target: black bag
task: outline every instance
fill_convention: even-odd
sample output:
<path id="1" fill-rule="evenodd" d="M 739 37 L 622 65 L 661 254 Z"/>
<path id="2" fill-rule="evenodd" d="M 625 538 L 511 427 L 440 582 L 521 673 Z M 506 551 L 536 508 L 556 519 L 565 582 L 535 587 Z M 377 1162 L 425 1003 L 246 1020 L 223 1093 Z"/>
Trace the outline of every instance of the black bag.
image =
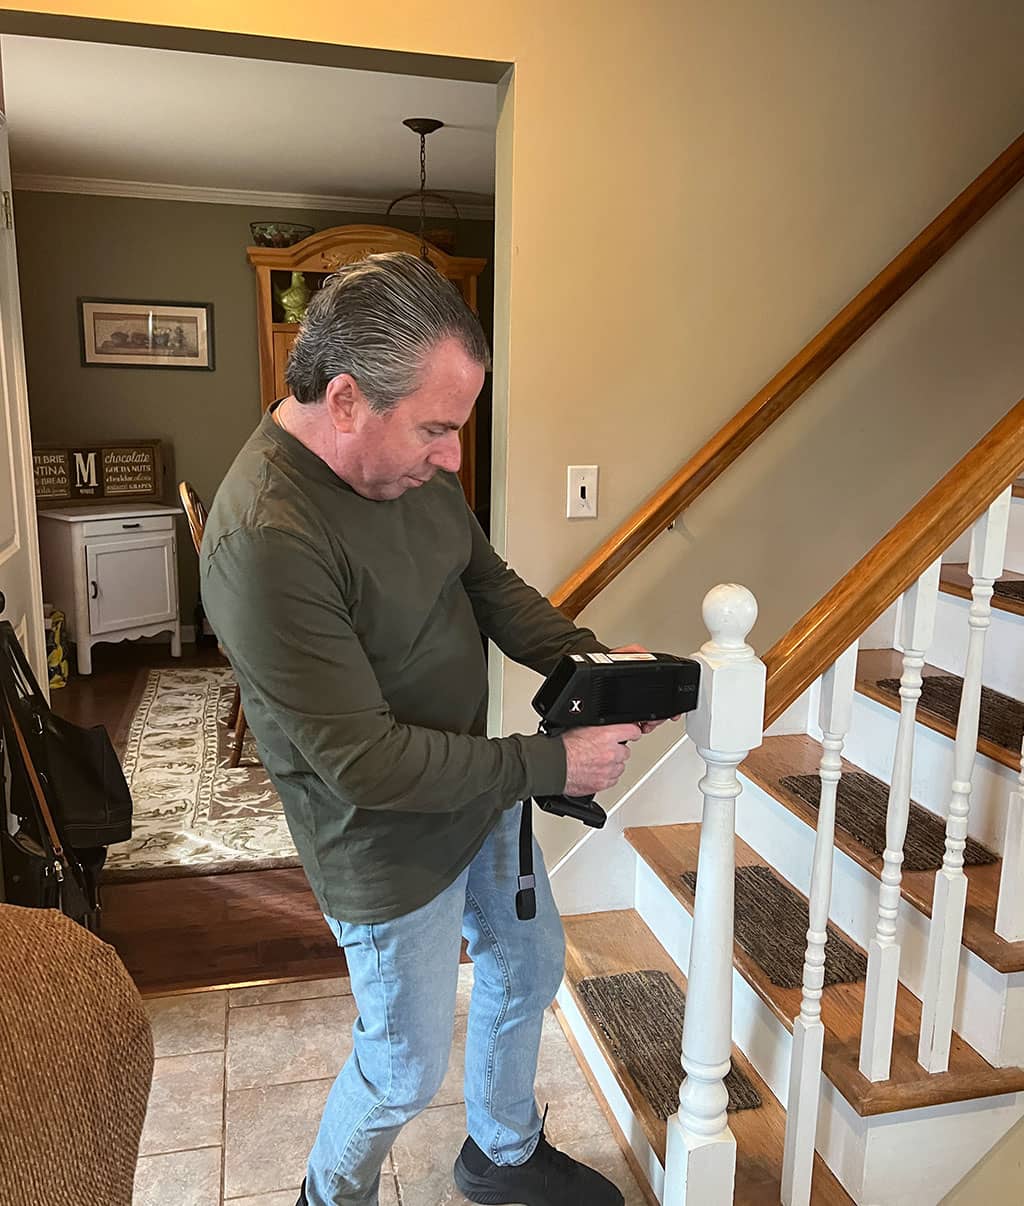
<path id="1" fill-rule="evenodd" d="M 35 707 L 41 752 L 41 773 L 52 787 L 61 812 L 65 838 L 76 851 L 128 841 L 132 833 L 132 800 L 126 780 L 110 739 L 103 725 L 85 728 L 67 721 L 47 709 L 41 716 Z"/>
<path id="2" fill-rule="evenodd" d="M 132 798 L 115 750 L 103 725 L 84 728 L 55 715 L 49 708 L 9 622 L 0 622 L 0 681 L 11 707 L 16 710 L 39 777 L 50 789 L 49 794 L 66 844 L 78 851 L 130 840 L 132 830 Z"/>
<path id="3" fill-rule="evenodd" d="M 52 860 L 37 841 L 23 828 L 11 836 L 4 827 L 0 834 L 0 851 L 4 874 L 4 886 L 7 903 L 24 907 L 45 908 L 60 908 L 60 885 L 55 876 Z"/>
<path id="4" fill-rule="evenodd" d="M 0 706 L 3 740 L 10 772 L 9 806 L 21 826 L 12 837 L 3 825 L 0 844 L 10 902 L 30 907 L 55 907 L 93 931 L 98 929 L 99 911 L 98 883 L 108 844 L 131 837 L 131 797 L 107 733 L 100 726 L 87 730 L 54 716 L 40 690 L 10 622 L 0 621 Z"/>

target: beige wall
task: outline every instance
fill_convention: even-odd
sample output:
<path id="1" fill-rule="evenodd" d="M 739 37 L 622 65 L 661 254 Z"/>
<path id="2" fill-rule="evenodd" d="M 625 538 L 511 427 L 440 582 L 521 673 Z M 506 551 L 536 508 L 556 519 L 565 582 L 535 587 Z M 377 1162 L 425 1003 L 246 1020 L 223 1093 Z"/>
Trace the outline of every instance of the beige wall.
<path id="1" fill-rule="evenodd" d="M 1024 1122 L 1018 1122 L 979 1163 L 943 1200 L 942 1206 L 1013 1206 L 1021 1200 L 1024 1181 Z"/>
<path id="2" fill-rule="evenodd" d="M 874 273 L 1024 128 L 1024 75 L 1019 69 L 1024 7 L 999 0 L 904 0 L 886 5 L 849 5 L 838 1 L 650 0 L 629 6 L 598 0 L 412 3 L 354 6 L 312 1 L 296 11 L 267 0 L 183 1 L 173 18 L 184 25 L 345 45 L 512 61 L 516 72 L 500 121 L 496 288 L 508 315 L 507 348 L 495 379 L 507 392 L 507 412 L 495 445 L 505 456 L 503 528 L 508 556 L 526 576 L 547 590 L 742 403 Z M 902 360 L 896 335 L 863 355 L 847 383 L 817 390 L 693 510 L 686 530 L 661 540 L 619 589 L 592 610 L 604 636 L 613 641 L 641 638 L 685 649 L 699 640 L 699 596 L 719 576 L 748 580 L 760 596 L 764 619 L 753 635 L 762 648 L 835 579 L 1022 391 L 999 364 L 978 357 L 957 383 L 960 404 L 935 408 L 926 376 L 888 394 L 881 373 Z M 601 519 L 572 526 L 563 517 L 565 464 L 602 465 Z M 120 0 L 29 5 L 38 12 L 138 20 L 139 7 Z M 505 727 L 527 723 L 530 681 L 512 673 L 499 704 Z M 569 842 L 569 828 L 544 836 L 551 854 Z M 925 333 L 925 348 L 945 350 Z"/>
<path id="3" fill-rule="evenodd" d="M 33 438 L 35 444 L 159 437 L 173 450 L 175 479 L 188 478 L 208 503 L 234 457 L 260 418 L 254 273 L 245 255 L 251 220 L 270 217 L 321 228 L 352 223 L 416 225 L 416 218 L 384 219 L 382 215 L 294 210 L 19 191 L 15 201 L 27 375 Z M 81 364 L 77 300 L 81 296 L 212 302 L 216 369 L 212 372 L 85 367 Z M 179 570 L 182 622 L 191 625 L 198 587 L 197 560 L 183 525 L 179 528 Z M 459 254 L 493 258 L 493 224 L 463 220 L 458 226 Z M 481 314 L 489 325 L 493 276 L 490 263 L 481 278 Z"/>

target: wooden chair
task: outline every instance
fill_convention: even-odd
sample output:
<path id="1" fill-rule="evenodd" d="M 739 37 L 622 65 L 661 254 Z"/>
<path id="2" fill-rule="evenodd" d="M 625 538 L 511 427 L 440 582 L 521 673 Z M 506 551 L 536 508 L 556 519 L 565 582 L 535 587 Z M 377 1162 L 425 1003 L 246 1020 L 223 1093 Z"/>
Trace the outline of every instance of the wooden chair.
<path id="1" fill-rule="evenodd" d="M 198 557 L 200 551 L 203 534 L 208 515 L 208 509 L 190 482 L 182 480 L 179 484 L 179 497 L 188 523 L 192 541 Z M 227 723 L 233 734 L 228 763 L 231 768 L 236 768 L 240 762 L 247 725 L 241 701 L 240 690 L 236 683 L 232 704 Z"/>

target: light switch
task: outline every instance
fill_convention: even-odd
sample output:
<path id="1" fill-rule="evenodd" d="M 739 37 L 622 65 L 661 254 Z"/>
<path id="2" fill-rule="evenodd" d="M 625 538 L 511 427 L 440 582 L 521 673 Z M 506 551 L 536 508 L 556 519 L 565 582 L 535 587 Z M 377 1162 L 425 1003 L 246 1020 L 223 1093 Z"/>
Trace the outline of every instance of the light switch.
<path id="1" fill-rule="evenodd" d="M 566 512 L 567 518 L 596 518 L 598 513 L 598 465 L 569 466 L 567 476 L 567 505 Z"/>

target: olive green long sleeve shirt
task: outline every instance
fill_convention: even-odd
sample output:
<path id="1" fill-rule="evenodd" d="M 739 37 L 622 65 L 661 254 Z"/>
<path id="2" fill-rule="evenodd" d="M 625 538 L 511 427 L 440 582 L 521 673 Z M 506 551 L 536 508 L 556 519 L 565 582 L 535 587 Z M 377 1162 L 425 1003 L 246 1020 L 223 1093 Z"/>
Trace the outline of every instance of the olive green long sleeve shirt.
<path id="1" fill-rule="evenodd" d="M 204 607 L 239 680 L 245 712 L 267 770 L 281 797 L 290 830 L 320 907 L 329 915 L 355 924 L 388 920 L 424 905 L 452 882 L 479 849 L 502 809 L 529 795 L 562 791 L 567 776 L 563 743 L 540 735 L 486 738 L 487 677 L 481 632 L 511 658 L 545 674 L 564 652 L 605 649 L 588 630 L 576 628 L 496 555 L 466 504 L 457 478 L 445 473 L 394 500 L 378 501 L 361 497 L 314 454 L 275 424 L 269 411 L 232 465 L 214 500 L 202 545 L 201 580 Z"/>

